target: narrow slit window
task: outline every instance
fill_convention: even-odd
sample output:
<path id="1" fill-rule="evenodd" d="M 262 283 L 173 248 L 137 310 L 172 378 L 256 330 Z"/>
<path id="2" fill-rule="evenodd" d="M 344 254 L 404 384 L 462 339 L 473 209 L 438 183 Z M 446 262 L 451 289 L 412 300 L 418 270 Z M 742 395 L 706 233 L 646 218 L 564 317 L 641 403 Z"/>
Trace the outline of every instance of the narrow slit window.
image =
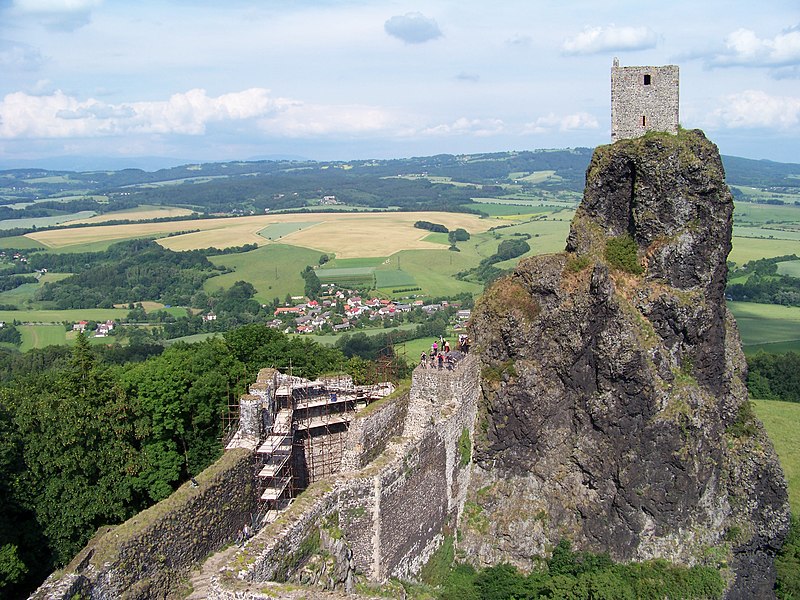
<path id="1" fill-rule="evenodd" d="M 644 85 L 651 85 L 651 75 L 647 74 L 645 74 L 644 77 Z"/>
<path id="2" fill-rule="evenodd" d="M 642 126 L 646 126 L 646 116 L 642 116 L 641 122 Z"/>

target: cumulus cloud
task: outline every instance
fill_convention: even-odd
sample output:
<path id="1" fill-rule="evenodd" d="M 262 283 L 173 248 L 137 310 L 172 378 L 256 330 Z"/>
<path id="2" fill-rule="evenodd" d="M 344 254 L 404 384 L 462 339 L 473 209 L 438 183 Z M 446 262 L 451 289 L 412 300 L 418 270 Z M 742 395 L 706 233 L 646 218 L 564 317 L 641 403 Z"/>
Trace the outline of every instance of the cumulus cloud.
<path id="1" fill-rule="evenodd" d="M 386 33 L 403 41 L 410 44 L 417 44 L 426 42 L 441 37 L 442 33 L 435 19 L 429 18 L 418 12 L 413 12 L 402 15 L 398 15 L 390 17 L 384 24 L 384 29 Z"/>
<path id="2" fill-rule="evenodd" d="M 599 128 L 599 124 L 596 118 L 591 114 L 584 112 L 579 112 L 567 115 L 558 115 L 551 113 L 546 116 L 540 117 L 534 121 L 526 124 L 523 129 L 523 134 L 536 134 L 550 132 L 557 130 L 563 132 L 581 130 L 590 130 Z"/>
<path id="3" fill-rule="evenodd" d="M 0 139 L 95 137 L 118 135 L 154 134 L 203 135 L 211 124 L 233 127 L 246 122 L 249 131 L 284 137 L 313 137 L 335 134 L 362 135 L 374 132 L 399 134 L 408 120 L 379 108 L 358 105 L 332 106 L 308 104 L 295 100 L 271 96 L 269 89 L 253 88 L 212 97 L 200 88 L 173 95 L 165 101 L 138 102 L 111 104 L 92 98 L 83 101 L 59 91 L 45 95 L 32 95 L 22 92 L 9 93 L 0 103 Z"/>
<path id="4" fill-rule="evenodd" d="M 725 48 L 712 56 L 708 61 L 708 65 L 712 67 L 743 66 L 762 67 L 781 67 L 800 64 L 800 25 L 785 30 L 771 38 L 761 38 L 752 30 L 741 28 L 728 34 L 725 39 Z"/>
<path id="5" fill-rule="evenodd" d="M 269 117 L 258 120 L 258 127 L 264 133 L 296 138 L 323 136 L 333 134 L 362 135 L 377 132 L 383 133 L 396 131 L 401 120 L 391 113 L 379 108 L 357 105 L 331 106 L 295 103 Z"/>
<path id="6" fill-rule="evenodd" d="M 782 96 L 771 96 L 763 91 L 757 90 L 747 90 L 742 92 L 729 95 L 721 99 L 720 106 L 713 111 L 706 120 L 708 125 L 732 128 L 771 128 L 783 130 L 796 128 L 800 123 L 800 97 Z"/>
<path id="7" fill-rule="evenodd" d="M 462 72 L 456 75 L 456 79 L 460 81 L 473 82 L 477 82 L 480 80 L 480 76 L 478 74 Z"/>
<path id="8" fill-rule="evenodd" d="M 91 19 L 91 11 L 102 4 L 102 0 L 13 0 L 12 11 L 17 14 L 31 16 L 51 30 L 57 30 L 70 31 L 81 27 L 89 23 Z"/>
<path id="9" fill-rule="evenodd" d="M 268 89 L 253 88 L 210 98 L 203 89 L 194 89 L 185 93 L 175 94 L 165 101 L 110 104 L 91 98 L 83 101 L 59 91 L 46 95 L 31 95 L 24 92 L 17 92 L 6 95 L 0 103 L 0 138 L 38 138 L 91 137 L 132 133 L 166 133 L 196 135 L 204 133 L 209 123 L 220 121 L 234 121 L 262 117 L 292 106 L 292 101 L 271 96 Z"/>
<path id="10" fill-rule="evenodd" d="M 441 124 L 425 128 L 419 132 L 423 135 L 433 136 L 470 135 L 480 137 L 486 137 L 499 134 L 505 132 L 505 125 L 503 121 L 499 119 L 470 119 L 462 117 L 451 123 Z"/>
<path id="11" fill-rule="evenodd" d="M 657 43 L 657 34 L 651 29 L 645 26 L 637 27 L 618 27 L 613 24 L 607 27 L 587 27 L 575 36 L 564 41 L 562 48 L 563 54 L 574 55 L 584 55 L 615 51 L 633 51 L 647 49 L 655 47 Z"/>

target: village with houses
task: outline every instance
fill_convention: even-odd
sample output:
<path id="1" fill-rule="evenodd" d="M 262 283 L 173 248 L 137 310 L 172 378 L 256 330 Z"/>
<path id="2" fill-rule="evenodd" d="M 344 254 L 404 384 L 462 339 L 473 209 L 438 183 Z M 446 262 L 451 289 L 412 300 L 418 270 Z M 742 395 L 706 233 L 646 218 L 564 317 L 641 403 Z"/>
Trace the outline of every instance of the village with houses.
<path id="1" fill-rule="evenodd" d="M 339 289 L 333 284 L 322 284 L 323 295 L 320 300 L 309 300 L 304 297 L 292 297 L 296 304 L 276 308 L 272 320 L 266 323 L 271 327 L 287 333 L 310 334 L 321 332 L 326 333 L 341 333 L 357 327 L 374 326 L 402 321 L 407 314 L 417 309 L 427 316 L 451 307 L 456 308 L 454 329 L 458 330 L 464 327 L 471 314 L 470 308 L 462 309 L 459 301 L 440 300 L 436 302 L 413 298 L 396 301 L 375 297 L 367 298 L 352 290 Z"/>

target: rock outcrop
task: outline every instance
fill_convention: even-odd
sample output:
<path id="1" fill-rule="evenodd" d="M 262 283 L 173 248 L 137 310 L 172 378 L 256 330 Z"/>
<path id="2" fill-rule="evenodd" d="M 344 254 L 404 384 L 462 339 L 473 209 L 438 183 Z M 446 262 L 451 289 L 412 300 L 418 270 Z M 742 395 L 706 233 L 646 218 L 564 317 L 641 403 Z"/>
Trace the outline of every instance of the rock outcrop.
<path id="1" fill-rule="evenodd" d="M 584 198 L 573 221 L 565 253 L 528 259 L 486 291 L 473 316 L 473 335 L 482 359 L 483 397 L 476 426 L 475 461 L 468 500 L 462 513 L 460 550 L 481 565 L 507 561 L 529 569 L 564 536 L 578 549 L 605 552 L 622 561 L 662 558 L 687 565 L 714 564 L 729 578 L 728 598 L 770 597 L 775 580 L 773 560 L 788 527 L 789 515 L 785 480 L 771 444 L 747 403 L 746 367 L 735 323 L 725 305 L 726 259 L 730 250 L 733 204 L 717 149 L 700 131 L 681 131 L 679 135 L 655 134 L 598 148 L 588 169 Z"/>

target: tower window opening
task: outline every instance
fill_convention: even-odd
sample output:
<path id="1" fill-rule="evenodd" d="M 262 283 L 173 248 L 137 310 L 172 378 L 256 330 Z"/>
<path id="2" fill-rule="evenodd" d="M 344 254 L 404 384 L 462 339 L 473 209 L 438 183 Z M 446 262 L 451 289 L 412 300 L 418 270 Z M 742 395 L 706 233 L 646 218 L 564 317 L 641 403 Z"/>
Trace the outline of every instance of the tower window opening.
<path id="1" fill-rule="evenodd" d="M 644 77 L 644 85 L 651 85 L 651 75 L 647 74 L 645 74 Z"/>
<path id="2" fill-rule="evenodd" d="M 642 116 L 642 126 L 646 126 L 646 116 Z"/>

